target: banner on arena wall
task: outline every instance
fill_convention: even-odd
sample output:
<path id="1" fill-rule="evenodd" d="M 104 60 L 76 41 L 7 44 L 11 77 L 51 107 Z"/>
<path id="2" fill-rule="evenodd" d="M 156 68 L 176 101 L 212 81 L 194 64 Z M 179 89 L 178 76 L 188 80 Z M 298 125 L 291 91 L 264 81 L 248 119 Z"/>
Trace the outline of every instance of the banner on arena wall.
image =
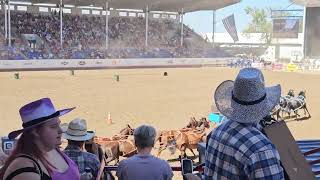
<path id="1" fill-rule="evenodd" d="M 264 67 L 264 64 L 262 63 L 252 63 L 252 67 L 260 69 Z"/>
<path id="2" fill-rule="evenodd" d="M 298 38 L 299 30 L 299 23 L 300 23 L 299 19 L 274 19 L 273 22 L 273 35 L 272 33 L 273 38 Z"/>
<path id="3" fill-rule="evenodd" d="M 291 63 L 290 62 L 287 66 L 287 68 L 286 68 L 288 72 L 297 72 L 298 70 L 298 65 Z"/>
<path id="4" fill-rule="evenodd" d="M 237 31 L 235 21 L 234 14 L 231 15 L 223 19 L 222 21 L 226 30 L 232 38 L 234 42 L 235 42 L 239 41 L 238 34 L 237 36 Z"/>
<path id="5" fill-rule="evenodd" d="M 228 61 L 230 61 L 230 58 L 188 58 L 182 59 L 160 58 L 154 59 L 68 59 L 62 60 L 56 59 L 34 60 L 0 60 L 0 70 L 35 69 L 39 70 L 44 69 L 58 69 L 81 68 L 118 68 L 139 67 L 162 66 L 186 66 L 202 65 L 215 66 L 222 64 L 227 64 Z"/>
<path id="6" fill-rule="evenodd" d="M 272 69 L 275 70 L 283 70 L 283 64 L 280 63 L 276 63 L 272 65 Z"/>

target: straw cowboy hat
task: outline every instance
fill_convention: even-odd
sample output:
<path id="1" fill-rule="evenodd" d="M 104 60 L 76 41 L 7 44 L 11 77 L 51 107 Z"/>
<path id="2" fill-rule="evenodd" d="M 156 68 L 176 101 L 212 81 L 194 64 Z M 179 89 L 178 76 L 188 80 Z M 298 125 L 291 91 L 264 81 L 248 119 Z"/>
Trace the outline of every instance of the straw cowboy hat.
<path id="1" fill-rule="evenodd" d="M 279 102 L 280 97 L 281 93 L 281 89 L 280 85 L 269 87 L 265 87 L 264 77 L 262 73 L 259 69 L 253 68 L 243 68 L 239 73 L 235 80 L 235 81 L 228 80 L 221 83 L 217 88 L 214 94 L 214 100 L 219 111 L 226 117 L 231 120 L 236 121 L 240 123 L 254 123 L 258 122 L 268 115 L 269 115 L 272 110 Z"/>
<path id="2" fill-rule="evenodd" d="M 91 139 L 94 137 L 95 133 L 91 131 L 87 131 L 87 125 L 86 120 L 78 118 L 77 118 L 73 120 L 69 123 L 67 130 L 61 135 L 66 139 L 68 140 L 79 141 L 86 141 Z"/>
<path id="3" fill-rule="evenodd" d="M 61 110 L 55 110 L 54 106 L 50 99 L 48 98 L 43 98 L 27 104 L 20 108 L 19 112 L 21 117 L 22 123 L 23 121 L 22 126 L 23 128 L 12 132 L 8 134 L 9 139 L 13 139 L 17 137 L 17 136 L 25 131 L 33 128 L 50 120 L 53 118 L 59 117 L 68 113 L 74 109 L 75 109 L 75 107 Z"/>

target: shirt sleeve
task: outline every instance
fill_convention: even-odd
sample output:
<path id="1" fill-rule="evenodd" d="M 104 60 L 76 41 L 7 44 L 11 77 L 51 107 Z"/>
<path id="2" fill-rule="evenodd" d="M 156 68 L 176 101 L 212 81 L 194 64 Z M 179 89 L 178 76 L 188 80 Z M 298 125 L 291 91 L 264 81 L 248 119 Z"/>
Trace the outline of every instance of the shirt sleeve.
<path id="1" fill-rule="evenodd" d="M 251 155 L 248 160 L 244 168 L 245 173 L 248 175 L 248 179 L 263 180 L 274 180 L 272 179 L 284 180 L 284 174 L 282 166 L 280 164 L 280 159 L 279 155 L 277 151 L 271 149 L 267 149 L 267 150 L 257 152 Z"/>

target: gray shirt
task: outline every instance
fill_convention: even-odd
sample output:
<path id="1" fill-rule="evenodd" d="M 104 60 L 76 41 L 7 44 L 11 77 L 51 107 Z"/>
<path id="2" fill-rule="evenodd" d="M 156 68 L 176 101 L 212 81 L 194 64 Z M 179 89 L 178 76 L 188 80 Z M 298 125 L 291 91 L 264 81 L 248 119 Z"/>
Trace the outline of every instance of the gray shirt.
<path id="1" fill-rule="evenodd" d="M 119 180 L 171 180 L 173 176 L 173 174 L 172 170 L 167 161 L 163 160 L 151 155 L 136 155 L 120 162 L 116 174 Z"/>

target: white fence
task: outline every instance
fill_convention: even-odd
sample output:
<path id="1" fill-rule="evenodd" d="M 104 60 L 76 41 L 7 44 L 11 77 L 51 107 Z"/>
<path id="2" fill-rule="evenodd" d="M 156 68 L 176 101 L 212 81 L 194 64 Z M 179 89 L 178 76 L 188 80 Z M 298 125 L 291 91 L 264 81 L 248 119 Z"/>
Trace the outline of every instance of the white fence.
<path id="1" fill-rule="evenodd" d="M 46 59 L 38 60 L 0 60 L 0 71 L 7 71 L 16 70 L 20 71 L 29 70 L 53 70 L 76 69 L 101 69 L 132 68 L 169 67 L 177 67 L 214 66 L 226 66 L 229 60 L 233 58 L 181 58 L 177 59 L 167 58 L 152 58 L 150 59 L 146 58 L 141 59 L 77 59 L 59 60 L 55 59 L 51 60 Z"/>

